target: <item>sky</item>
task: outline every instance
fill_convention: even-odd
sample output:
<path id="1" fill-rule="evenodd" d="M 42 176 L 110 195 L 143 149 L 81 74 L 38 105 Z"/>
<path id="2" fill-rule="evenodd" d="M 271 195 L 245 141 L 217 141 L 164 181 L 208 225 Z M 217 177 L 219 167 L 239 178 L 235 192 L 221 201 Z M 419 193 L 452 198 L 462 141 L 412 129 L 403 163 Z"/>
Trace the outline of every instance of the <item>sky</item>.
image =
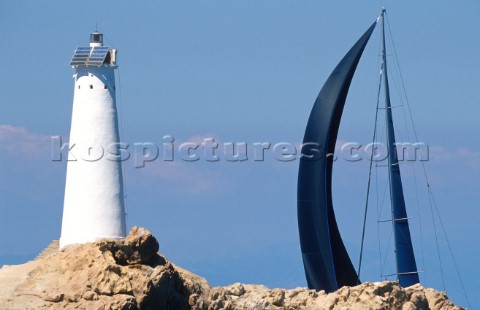
<path id="1" fill-rule="evenodd" d="M 5 43 L 0 51 L 0 226 L 0 265 L 22 263 L 33 258 L 60 234 L 66 167 L 66 161 L 52 161 L 52 135 L 68 141 L 73 97 L 73 69 L 68 66 L 75 47 L 88 45 L 89 33 L 97 29 L 105 34 L 105 44 L 118 49 L 117 98 L 121 139 L 132 146 L 132 157 L 124 163 L 128 228 L 135 225 L 149 228 L 159 240 L 161 253 L 177 264 L 207 278 L 213 286 L 240 282 L 290 288 L 306 285 L 300 251 L 296 214 L 297 159 L 285 161 L 277 144 L 283 143 L 296 148 L 301 142 L 312 105 L 325 80 L 342 57 L 385 7 L 400 68 L 419 140 L 429 145 L 429 158 L 424 164 L 435 201 L 431 208 L 421 165 L 417 162 L 403 169 L 405 188 L 419 188 L 418 206 L 416 194 L 406 193 L 416 253 L 423 285 L 446 291 L 453 301 L 463 306 L 468 305 L 455 269 L 457 265 L 472 308 L 480 308 L 480 297 L 474 295 L 480 290 L 478 209 L 480 168 L 479 107 L 480 3 L 474 0 L 458 2 L 441 0 L 434 3 L 413 1 L 270 1 L 183 1 L 130 2 L 99 1 L 2 1 L 0 5 L 0 40 Z M 338 138 L 339 142 L 370 143 L 372 135 L 378 83 L 380 31 L 377 27 L 360 62 L 349 93 Z M 334 165 L 333 192 L 334 205 L 341 233 L 353 262 L 357 265 L 368 174 L 368 161 L 350 162 L 341 158 Z M 388 227 L 375 221 L 383 214 L 372 206 L 369 213 L 362 280 L 379 281 L 394 268 L 377 257 L 388 257 Z M 182 152 L 175 152 L 175 161 L 166 161 L 163 152 L 165 136 L 173 137 L 175 148 L 186 142 L 199 142 L 212 138 L 220 144 L 218 161 L 209 161 L 200 148 L 198 161 L 186 161 Z M 135 143 L 153 143 L 160 147 L 160 157 L 138 168 L 134 159 Z M 223 143 L 247 143 L 248 160 L 228 161 Z M 255 160 L 254 143 L 271 143 L 262 160 Z M 394 94 L 402 92 L 401 80 L 392 63 L 391 68 Z M 401 123 L 409 123 L 408 109 L 394 114 Z M 380 174 L 375 197 L 382 197 L 385 185 Z M 410 142 L 412 133 L 398 131 L 400 140 Z M 389 42 L 389 61 L 394 61 L 393 45 Z M 397 96 L 398 105 L 406 105 L 405 97 Z M 437 209 L 449 242 L 444 238 Z"/>

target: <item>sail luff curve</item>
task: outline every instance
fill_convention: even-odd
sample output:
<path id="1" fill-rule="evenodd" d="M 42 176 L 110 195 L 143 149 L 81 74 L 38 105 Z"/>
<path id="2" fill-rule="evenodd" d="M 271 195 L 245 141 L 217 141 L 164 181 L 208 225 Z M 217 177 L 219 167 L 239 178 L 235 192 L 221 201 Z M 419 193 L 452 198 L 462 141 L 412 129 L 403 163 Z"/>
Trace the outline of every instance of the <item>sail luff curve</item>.
<path id="1" fill-rule="evenodd" d="M 331 187 L 333 155 L 342 113 L 352 78 L 364 49 L 376 25 L 376 20 L 354 45 L 335 68 L 322 88 L 313 106 L 306 129 L 303 143 L 299 169 L 297 195 L 297 209 L 300 240 L 302 255 L 307 281 L 309 288 L 331 292 L 343 286 L 353 286 L 360 282 L 343 243 L 336 223 L 331 194 Z"/>

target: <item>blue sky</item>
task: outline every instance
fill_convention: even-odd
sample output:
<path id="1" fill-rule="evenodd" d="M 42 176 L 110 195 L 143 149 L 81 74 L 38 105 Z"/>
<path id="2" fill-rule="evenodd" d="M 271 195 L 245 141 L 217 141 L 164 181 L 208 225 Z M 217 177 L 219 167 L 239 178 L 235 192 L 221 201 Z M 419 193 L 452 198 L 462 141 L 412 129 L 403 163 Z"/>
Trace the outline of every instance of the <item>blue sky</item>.
<path id="1" fill-rule="evenodd" d="M 18 263 L 32 258 L 60 233 L 66 162 L 51 162 L 51 135 L 59 135 L 68 140 L 71 115 L 74 72 L 68 65 L 75 47 L 88 44 L 88 34 L 96 28 L 105 34 L 105 43 L 119 49 L 119 68 L 117 72 L 117 101 L 121 122 L 122 140 L 128 143 L 151 142 L 161 145 L 165 135 L 172 135 L 177 143 L 213 137 L 220 142 L 277 142 L 300 143 L 312 105 L 323 83 L 339 60 L 386 6 L 395 44 L 419 138 L 430 146 L 430 158 L 425 167 L 472 306 L 479 309 L 480 299 L 473 294 L 480 289 L 478 266 L 478 179 L 480 175 L 479 125 L 478 120 L 480 53 L 480 3 L 476 1 L 438 1 L 434 4 L 415 1 L 247 1 L 147 1 L 141 4 L 109 1 L 66 2 L 4 1 L 0 4 L 0 39 L 4 44 L 0 54 L 0 212 L 0 263 Z M 305 286 L 296 221 L 296 184 L 298 161 L 280 162 L 269 152 L 264 161 L 229 162 L 222 159 L 218 162 L 153 161 L 136 170 L 131 160 L 125 162 L 128 217 L 128 226 L 145 226 L 158 237 L 162 253 L 176 263 L 205 277 L 215 286 L 236 282 L 261 283 L 274 287 Z M 366 143 L 371 139 L 378 74 L 379 32 L 377 28 L 364 54 L 352 84 L 338 140 Z M 341 232 L 353 260 L 357 262 L 368 164 L 339 161 L 334 170 L 334 201 Z M 437 257 L 428 201 L 421 198 L 422 242 L 414 241 L 418 252 L 423 252 L 424 285 L 443 290 L 436 264 Z M 454 301 L 467 305 L 444 241 L 440 240 L 446 290 Z M 367 233 L 373 240 L 367 243 L 367 258 L 362 278 L 371 281 L 379 281 L 376 222 Z M 405 182 L 410 186 L 413 182 L 406 171 Z M 411 231 L 418 231 L 420 225 L 414 223 Z"/>

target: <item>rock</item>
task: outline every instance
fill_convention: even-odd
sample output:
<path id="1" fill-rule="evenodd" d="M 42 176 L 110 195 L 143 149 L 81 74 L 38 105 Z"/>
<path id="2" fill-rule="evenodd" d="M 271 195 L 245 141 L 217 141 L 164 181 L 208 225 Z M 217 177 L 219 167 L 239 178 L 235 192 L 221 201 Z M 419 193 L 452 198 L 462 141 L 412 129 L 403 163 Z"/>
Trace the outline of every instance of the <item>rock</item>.
<path id="1" fill-rule="evenodd" d="M 239 283 L 235 283 L 235 284 L 225 287 L 225 291 L 230 295 L 237 296 L 237 297 L 241 296 L 245 293 L 245 289 L 243 285 Z"/>
<path id="2" fill-rule="evenodd" d="M 157 239 L 146 229 L 134 227 L 125 239 L 116 241 L 104 240 L 93 243 L 70 246 L 50 255 L 45 255 L 25 264 L 16 266 L 5 266 L 0 269 L 0 309 L 93 309 L 97 310 L 176 309 L 212 310 L 255 309 L 342 309 L 346 310 L 385 309 L 411 310 L 416 309 L 447 310 L 457 310 L 461 308 L 452 304 L 445 293 L 415 285 L 404 289 L 394 282 L 365 283 L 354 287 L 344 287 L 335 292 L 327 294 L 323 291 L 318 292 L 304 288 L 297 288 L 289 290 L 279 288 L 270 289 L 262 285 L 252 285 L 237 283 L 224 287 L 211 287 L 205 279 L 173 264 L 158 254 L 159 247 Z"/>
<path id="3" fill-rule="evenodd" d="M 448 297 L 445 292 L 442 292 L 434 290 L 430 288 L 426 288 L 424 289 L 426 300 L 427 298 L 429 308 L 432 310 L 453 310 L 462 309 L 460 308 L 461 307 L 455 306 L 448 300 Z"/>
<path id="4" fill-rule="evenodd" d="M 51 292 L 46 294 L 42 297 L 45 301 L 54 302 L 59 302 L 63 300 L 64 296 L 64 294 L 56 292 Z"/>
<path id="5" fill-rule="evenodd" d="M 285 296 L 285 291 L 280 289 L 273 289 L 270 293 L 267 301 L 271 304 L 275 306 L 281 306 L 284 304 Z"/>
<path id="6" fill-rule="evenodd" d="M 98 300 L 98 296 L 95 292 L 91 291 L 86 291 L 82 294 L 82 298 L 88 301 Z"/>
<path id="7" fill-rule="evenodd" d="M 414 308 L 412 309 L 427 309 L 428 307 L 428 301 L 425 295 L 420 292 L 416 292 L 412 294 L 411 293 L 410 300 L 406 303 L 410 303 L 413 304 Z"/>

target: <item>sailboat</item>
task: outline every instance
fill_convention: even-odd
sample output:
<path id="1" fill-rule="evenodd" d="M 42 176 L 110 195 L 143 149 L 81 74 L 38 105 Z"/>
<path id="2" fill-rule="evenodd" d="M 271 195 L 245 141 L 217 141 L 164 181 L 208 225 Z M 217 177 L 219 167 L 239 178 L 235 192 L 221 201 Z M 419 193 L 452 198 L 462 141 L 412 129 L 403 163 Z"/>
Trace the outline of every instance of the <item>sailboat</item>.
<path id="1" fill-rule="evenodd" d="M 392 223 L 395 249 L 397 282 L 404 287 L 419 283 L 419 277 L 411 237 L 403 190 L 400 168 L 398 163 L 390 97 L 385 40 L 385 8 L 380 17 L 375 21 L 346 54 L 327 79 L 315 102 L 309 118 L 304 137 L 299 167 L 298 182 L 297 205 L 299 233 L 302 256 L 308 287 L 317 290 L 334 291 L 343 286 L 353 286 L 361 283 L 342 240 L 336 220 L 332 200 L 332 179 L 333 155 L 342 114 L 351 82 L 360 59 L 369 39 L 377 24 L 381 21 L 382 33 L 382 70 L 385 99 L 386 133 L 388 152 L 388 168 Z"/>

